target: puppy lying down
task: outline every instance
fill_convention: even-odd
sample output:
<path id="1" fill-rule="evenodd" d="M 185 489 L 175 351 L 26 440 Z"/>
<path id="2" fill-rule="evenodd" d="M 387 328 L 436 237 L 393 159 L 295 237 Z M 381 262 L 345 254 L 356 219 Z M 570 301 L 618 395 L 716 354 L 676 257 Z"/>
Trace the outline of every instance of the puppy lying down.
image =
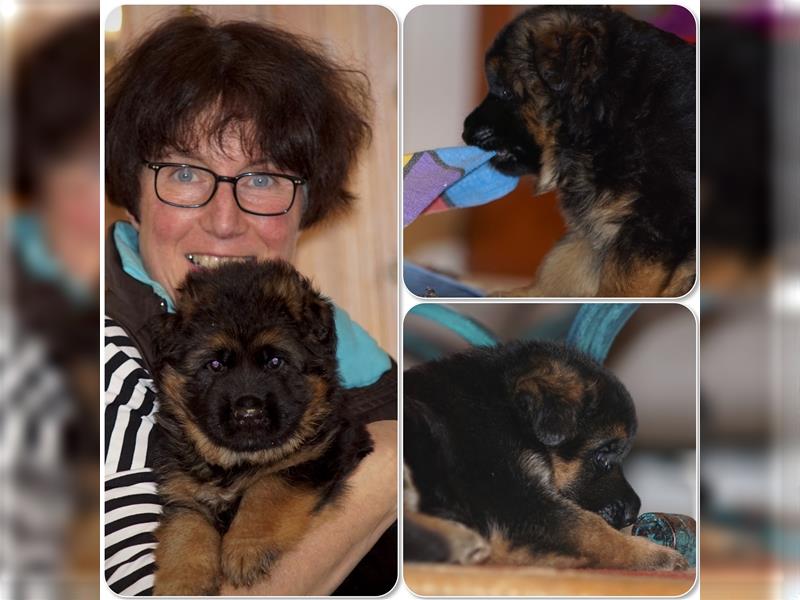
<path id="1" fill-rule="evenodd" d="M 305 535 L 315 517 L 332 509 L 346 491 L 346 478 L 372 449 L 372 441 L 364 425 L 354 423 L 348 413 L 337 371 L 336 338 L 332 305 L 286 262 L 274 261 L 254 264 L 226 264 L 215 269 L 191 273 L 179 295 L 176 314 L 165 315 L 156 325 L 156 380 L 160 403 L 157 415 L 157 469 L 164 510 L 157 531 L 155 593 L 159 595 L 206 595 L 216 593 L 223 580 L 244 587 L 269 574 L 271 564 Z"/>
<path id="2" fill-rule="evenodd" d="M 410 369 L 404 374 L 405 560 L 414 561 L 606 568 L 645 570 L 685 569 L 688 563 L 678 551 L 618 531 L 636 520 L 641 501 L 623 475 L 621 462 L 630 449 L 637 426 L 634 405 L 625 387 L 608 371 L 587 356 L 564 345 L 539 342 L 518 342 L 490 348 L 478 348 Z"/>

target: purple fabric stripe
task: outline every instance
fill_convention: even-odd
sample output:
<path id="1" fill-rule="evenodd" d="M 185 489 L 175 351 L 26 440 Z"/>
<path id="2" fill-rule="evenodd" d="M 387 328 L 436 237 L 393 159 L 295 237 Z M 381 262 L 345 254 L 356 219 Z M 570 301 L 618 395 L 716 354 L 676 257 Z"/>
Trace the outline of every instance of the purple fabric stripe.
<path id="1" fill-rule="evenodd" d="M 423 152 L 404 176 L 403 185 L 403 208 L 404 226 L 410 223 L 422 212 L 446 189 L 463 176 L 463 170 L 456 168 L 447 168 L 433 158 L 429 152 Z"/>

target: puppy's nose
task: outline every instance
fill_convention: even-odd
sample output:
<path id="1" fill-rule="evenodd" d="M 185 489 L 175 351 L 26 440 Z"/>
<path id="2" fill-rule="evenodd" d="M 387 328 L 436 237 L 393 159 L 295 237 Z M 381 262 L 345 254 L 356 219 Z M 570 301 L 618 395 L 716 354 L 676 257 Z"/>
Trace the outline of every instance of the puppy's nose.
<path id="1" fill-rule="evenodd" d="M 637 495 L 633 499 L 626 503 L 624 515 L 623 519 L 624 523 L 622 527 L 633 524 L 636 520 L 638 516 L 641 504 L 641 502 Z"/>
<path id="2" fill-rule="evenodd" d="M 470 119 L 468 118 L 465 122 L 462 138 L 466 144 L 474 146 L 482 147 L 488 143 L 494 136 L 494 131 L 491 126 L 485 125 L 474 127 L 470 125 Z"/>
<path id="3" fill-rule="evenodd" d="M 238 397 L 233 403 L 233 413 L 235 418 L 240 421 L 255 422 L 261 422 L 265 420 L 266 416 L 265 404 L 262 398 L 251 395 Z"/>

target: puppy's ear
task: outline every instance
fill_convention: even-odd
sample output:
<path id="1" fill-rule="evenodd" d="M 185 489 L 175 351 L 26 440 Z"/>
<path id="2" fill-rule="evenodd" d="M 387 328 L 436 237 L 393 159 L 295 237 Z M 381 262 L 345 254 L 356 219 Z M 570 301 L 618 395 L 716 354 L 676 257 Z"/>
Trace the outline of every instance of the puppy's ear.
<path id="1" fill-rule="evenodd" d="M 159 369 L 170 361 L 177 349 L 177 341 L 176 329 L 179 317 L 175 314 L 171 313 L 164 313 L 156 316 L 148 322 L 147 328 L 152 340 L 153 354 L 154 358 L 155 368 Z"/>
<path id="2" fill-rule="evenodd" d="M 534 58 L 538 72 L 545 83 L 556 96 L 566 99 L 574 110 L 579 111 L 585 109 L 590 103 L 606 67 L 606 41 L 605 30 L 602 24 L 594 21 L 573 21 L 565 17 L 562 21 L 555 19 L 548 21 L 548 27 L 538 32 L 532 41 L 534 48 Z"/>
<path id="3" fill-rule="evenodd" d="M 513 385 L 514 403 L 528 423 L 537 439 L 546 446 L 559 446 L 577 435 L 578 418 L 583 406 L 583 399 L 586 387 L 578 373 L 566 366 L 555 362 L 538 365 L 529 371 L 517 377 Z"/>
<path id="4" fill-rule="evenodd" d="M 308 333 L 316 344 L 320 344 L 326 347 L 335 347 L 336 343 L 335 325 L 334 318 L 334 311 L 332 303 L 316 293 L 310 292 L 307 295 L 303 308 L 303 321 L 307 326 Z"/>

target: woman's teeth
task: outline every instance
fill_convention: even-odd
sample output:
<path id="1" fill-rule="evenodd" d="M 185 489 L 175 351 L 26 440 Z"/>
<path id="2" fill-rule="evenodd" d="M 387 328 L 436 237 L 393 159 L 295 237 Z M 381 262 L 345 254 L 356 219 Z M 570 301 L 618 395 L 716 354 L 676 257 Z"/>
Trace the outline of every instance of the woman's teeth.
<path id="1" fill-rule="evenodd" d="M 213 268 L 221 265 L 227 263 L 235 262 L 242 263 L 254 260 L 254 256 L 220 256 L 197 254 L 187 254 L 185 257 L 195 265 L 204 268 Z"/>

